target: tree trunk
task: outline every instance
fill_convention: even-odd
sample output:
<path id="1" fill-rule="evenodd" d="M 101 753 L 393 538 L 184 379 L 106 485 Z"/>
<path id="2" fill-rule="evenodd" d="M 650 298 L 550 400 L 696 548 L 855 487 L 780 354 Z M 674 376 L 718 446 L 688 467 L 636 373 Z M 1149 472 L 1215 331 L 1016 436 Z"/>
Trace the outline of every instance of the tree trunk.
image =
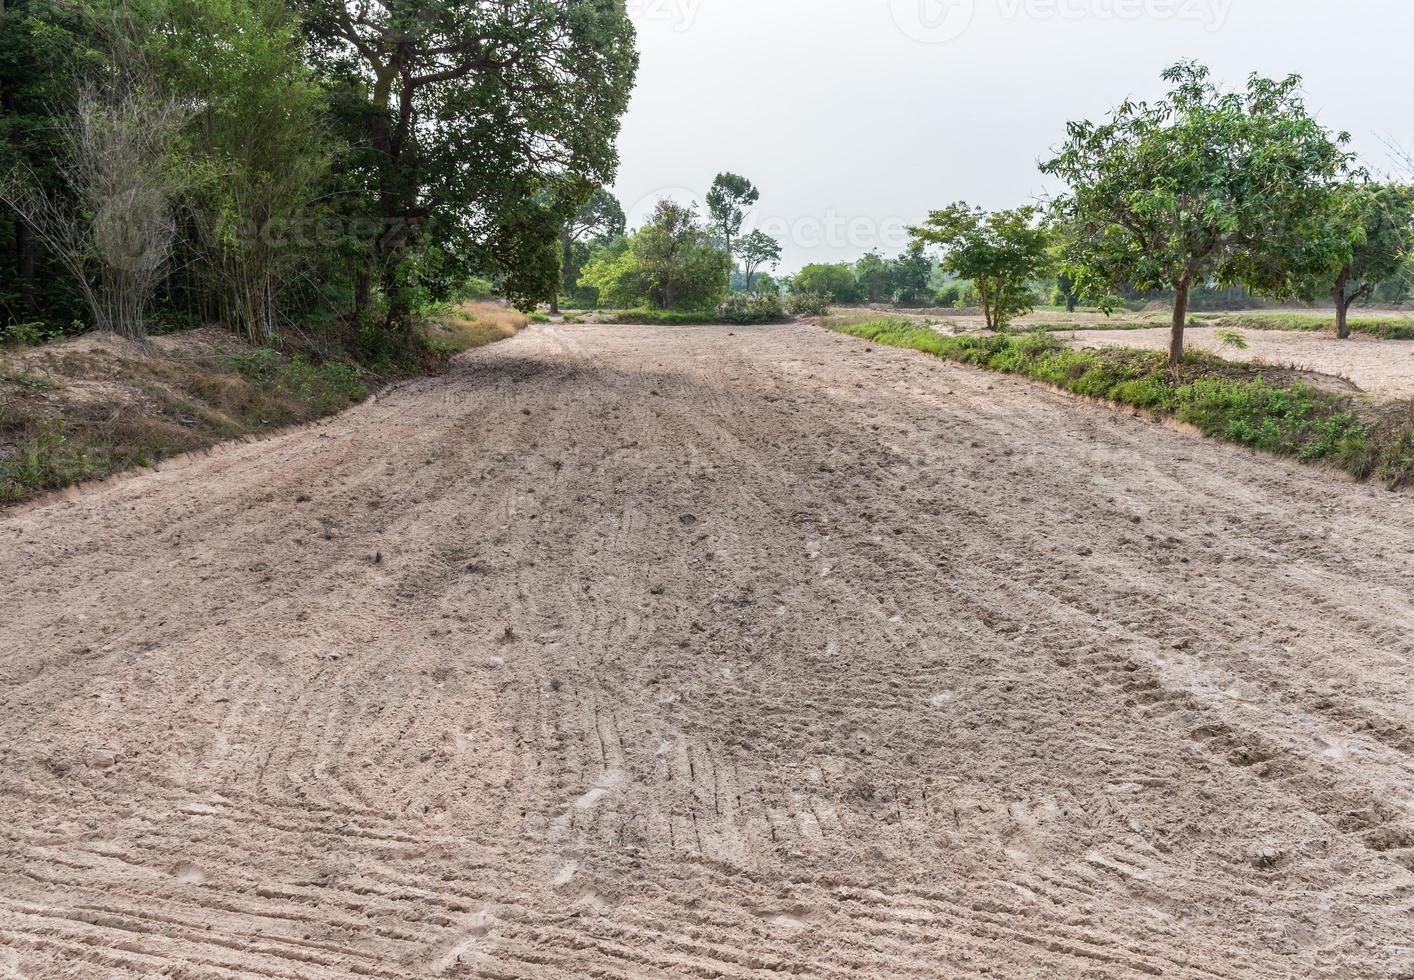
<path id="1" fill-rule="evenodd" d="M 1173 315 L 1169 359 L 1170 366 L 1178 366 L 1182 363 L 1184 351 L 1184 335 L 1186 324 L 1190 290 L 1190 285 L 1186 282 L 1175 286 Z"/>
<path id="2" fill-rule="evenodd" d="M 560 315 L 559 296 L 559 291 L 557 288 L 552 294 L 549 304 L 549 311 L 550 315 Z"/>
<path id="3" fill-rule="evenodd" d="M 1337 339 L 1349 339 L 1348 312 L 1351 301 L 1346 296 L 1346 288 L 1349 274 L 1345 271 L 1341 272 L 1333 291 L 1333 298 L 1335 302 Z"/>
<path id="4" fill-rule="evenodd" d="M 17 272 L 20 284 L 20 295 L 21 303 L 27 314 L 33 316 L 39 311 L 35 293 L 36 253 L 35 239 L 30 227 L 24 218 L 17 216 L 15 226 L 15 240 Z"/>
<path id="5" fill-rule="evenodd" d="M 355 272 L 354 281 L 354 314 L 356 320 L 360 320 L 368 309 L 371 301 L 371 276 L 367 268 L 361 268 Z"/>

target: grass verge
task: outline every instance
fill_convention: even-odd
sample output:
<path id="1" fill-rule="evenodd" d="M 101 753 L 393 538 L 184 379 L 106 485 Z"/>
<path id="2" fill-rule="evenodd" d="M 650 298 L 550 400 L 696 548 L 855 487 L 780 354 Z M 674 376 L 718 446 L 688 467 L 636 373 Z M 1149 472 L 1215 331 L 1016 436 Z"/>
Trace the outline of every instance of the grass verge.
<path id="1" fill-rule="evenodd" d="M 1020 336 L 946 336 L 904 320 L 889 318 L 860 323 L 831 325 L 830 329 L 880 344 L 922 351 L 947 360 L 1029 378 L 1084 396 L 1102 399 L 1190 423 L 1206 435 L 1278 455 L 1337 466 L 1359 479 L 1377 478 L 1393 489 L 1414 483 L 1414 401 L 1375 403 L 1314 388 L 1280 371 L 1194 353 L 1179 368 L 1170 368 L 1163 353 L 1121 348 L 1074 350 L 1062 346 L 1044 330 Z"/>

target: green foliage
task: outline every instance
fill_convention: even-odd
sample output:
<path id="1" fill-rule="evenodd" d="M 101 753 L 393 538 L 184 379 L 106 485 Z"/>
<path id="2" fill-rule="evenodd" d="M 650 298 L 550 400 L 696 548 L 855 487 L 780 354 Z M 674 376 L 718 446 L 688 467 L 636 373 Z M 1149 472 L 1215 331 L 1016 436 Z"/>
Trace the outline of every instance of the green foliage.
<path id="1" fill-rule="evenodd" d="M 832 303 L 849 304 L 862 302 L 865 296 L 852 266 L 844 263 L 831 264 L 810 264 L 801 269 L 793 279 L 790 288 L 791 293 L 815 293 L 827 296 Z"/>
<path id="2" fill-rule="evenodd" d="M 469 272 L 495 272 L 507 296 L 520 305 L 547 297 L 562 273 L 557 243 L 565 226 L 593 190 L 611 181 L 617 165 L 615 140 L 637 68 L 633 27 L 622 4 L 580 0 L 510 0 L 506 3 L 444 5 L 433 10 L 419 0 L 395 0 L 371 6 L 351 0 L 316 0 L 308 27 L 320 73 L 332 95 L 342 133 L 351 149 L 342 170 L 353 216 L 373 223 L 364 262 L 355 268 L 358 308 L 366 310 L 374 283 L 382 290 L 389 326 L 406 326 L 417 288 L 442 289 L 447 278 L 459 281 Z"/>
<path id="3" fill-rule="evenodd" d="M 1323 291 L 1333 283 L 1330 294 L 1336 306 L 1338 336 L 1345 339 L 1349 334 L 1347 311 L 1352 304 L 1372 298 L 1380 287 L 1394 280 L 1408 277 L 1410 252 L 1414 250 L 1414 188 L 1352 181 L 1341 188 L 1330 219 L 1334 226 L 1330 234 L 1335 237 L 1346 236 L 1324 277 L 1312 285 L 1312 291 Z"/>
<path id="4" fill-rule="evenodd" d="M 940 307 L 959 308 L 963 307 L 964 292 L 963 288 L 956 284 L 950 284 L 940 289 L 936 294 L 935 301 Z"/>
<path id="5" fill-rule="evenodd" d="M 628 239 L 623 253 L 589 263 L 579 282 L 597 290 L 600 302 L 616 306 L 634 306 L 645 301 L 659 309 L 702 310 L 715 308 L 725 295 L 731 260 L 699 222 L 694 209 L 665 200 L 659 202 L 651 219 Z"/>
<path id="6" fill-rule="evenodd" d="M 733 324 L 764 324 L 781 322 L 787 319 L 782 300 L 778 294 L 770 293 L 755 297 L 749 297 L 739 294 L 733 294 L 726 297 L 718 311 L 719 322 Z"/>
<path id="7" fill-rule="evenodd" d="M 616 254 L 604 253 L 598 258 L 585 264 L 578 282 L 579 288 L 594 293 L 596 305 L 618 308 L 632 307 L 643 299 L 645 290 L 639 276 L 636 258 L 627 248 L 625 242 L 625 248 Z"/>
<path id="8" fill-rule="evenodd" d="M 1279 297 L 1300 296 L 1348 239 L 1329 218 L 1338 180 L 1348 167 L 1349 156 L 1341 147 L 1348 137 L 1332 137 L 1305 109 L 1296 75 L 1279 81 L 1253 75 L 1243 92 L 1224 92 L 1212 83 L 1206 67 L 1182 62 L 1163 73 L 1173 88 L 1165 99 L 1153 104 L 1126 100 L 1106 123 L 1071 122 L 1066 142 L 1042 170 L 1063 180 L 1072 191 L 1056 203 L 1055 215 L 1069 238 L 1065 251 L 1067 267 L 1089 296 L 1126 282 L 1140 289 L 1173 289 L 1176 331 L 1170 359 L 1177 363 L 1182 353 L 1181 325 L 1191 288 L 1205 283 L 1244 284 L 1260 293 Z"/>
<path id="9" fill-rule="evenodd" d="M 933 270 L 933 263 L 927 256 L 921 244 L 917 243 L 888 264 L 888 288 L 894 302 L 906 306 L 921 305 L 926 299 Z"/>
<path id="10" fill-rule="evenodd" d="M 932 212 L 924 225 L 910 229 L 917 249 L 930 244 L 943 249 L 942 268 L 971 282 L 978 293 L 988 328 L 1003 332 L 1011 319 L 1034 309 L 1036 298 L 1028 283 L 1046 271 L 1051 260 L 1047 231 L 1036 224 L 1037 208 L 1027 207 L 989 213 L 958 202 L 942 210 Z"/>
<path id="11" fill-rule="evenodd" d="M 792 316 L 823 316 L 829 314 L 832 298 L 828 293 L 805 291 L 792 291 L 784 297 L 783 305 L 786 313 Z"/>
<path id="12" fill-rule="evenodd" d="M 1272 381 L 1256 367 L 1190 355 L 1179 367 L 1170 366 L 1162 354 L 1125 348 L 1073 350 L 1062 346 L 1052 335 L 1038 331 L 1020 337 L 946 336 L 907 320 L 892 318 L 835 326 L 831 329 L 881 344 L 917 350 L 952 361 L 1026 377 L 1079 394 L 1177 417 L 1209 435 L 1267 452 L 1296 457 L 1305 462 L 1329 461 L 1360 478 L 1377 477 L 1394 487 L 1414 482 L 1414 404 L 1371 409 L 1346 396 L 1319 391 L 1298 381 Z"/>
<path id="13" fill-rule="evenodd" d="M 738 241 L 735 253 L 740 259 L 742 265 L 745 289 L 748 293 L 753 291 L 758 270 L 764 267 L 775 268 L 781 259 L 782 251 L 781 243 L 760 230 L 755 230 Z"/>
<path id="14" fill-rule="evenodd" d="M 732 240 L 740 231 L 748 209 L 758 201 L 760 196 L 759 190 L 747 178 L 728 172 L 718 174 L 706 196 L 706 203 L 709 219 L 715 231 L 721 233 L 728 256 L 733 255 Z"/>
<path id="15" fill-rule="evenodd" d="M 62 328 L 43 321 L 30 322 L 0 323 L 0 345 L 37 346 L 57 340 L 66 335 Z"/>
<path id="16" fill-rule="evenodd" d="M 1242 333 L 1236 330 L 1224 329 L 1218 331 L 1217 334 L 1220 344 L 1224 348 L 1229 348 L 1238 351 L 1245 351 L 1249 349 L 1249 345 Z"/>

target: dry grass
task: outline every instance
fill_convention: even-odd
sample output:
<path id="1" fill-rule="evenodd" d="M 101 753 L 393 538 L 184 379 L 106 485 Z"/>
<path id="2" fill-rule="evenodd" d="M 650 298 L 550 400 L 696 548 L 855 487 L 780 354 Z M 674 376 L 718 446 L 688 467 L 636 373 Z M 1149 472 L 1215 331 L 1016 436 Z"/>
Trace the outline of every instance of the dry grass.
<path id="1" fill-rule="evenodd" d="M 474 301 L 456 305 L 434 319 L 427 326 L 428 342 L 441 350 L 458 353 L 511 337 L 529 324 L 529 318 L 515 309 L 498 303 L 486 301 Z"/>
<path id="2" fill-rule="evenodd" d="M 90 478 L 99 478 L 233 438 L 263 432 L 331 414 L 366 397 L 368 388 L 357 370 L 344 363 L 314 364 L 306 358 L 251 348 L 220 331 L 197 331 L 174 340 L 159 338 L 147 352 L 110 337 L 88 336 L 40 348 L 0 352 L 0 505 L 16 503 Z"/>

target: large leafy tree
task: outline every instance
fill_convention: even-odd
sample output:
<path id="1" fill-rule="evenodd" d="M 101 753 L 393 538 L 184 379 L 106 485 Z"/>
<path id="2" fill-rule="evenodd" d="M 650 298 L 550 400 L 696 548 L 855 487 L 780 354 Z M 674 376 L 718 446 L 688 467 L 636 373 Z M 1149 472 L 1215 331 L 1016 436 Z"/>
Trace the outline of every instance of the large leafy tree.
<path id="1" fill-rule="evenodd" d="M 567 293 L 573 292 L 576 288 L 581 270 L 588 259 L 592 246 L 604 244 L 625 234 L 626 218 L 620 203 L 608 189 L 600 188 L 595 190 L 589 198 L 564 225 L 560 237 L 561 268 L 560 289 Z M 558 294 L 552 300 L 552 312 L 557 306 Z"/>
<path id="2" fill-rule="evenodd" d="M 759 270 L 768 266 L 773 269 L 778 265 L 782 255 L 782 246 L 780 242 L 766 233 L 758 229 L 740 239 L 738 246 L 738 254 L 741 262 L 746 292 L 751 293 Z"/>
<path id="3" fill-rule="evenodd" d="M 856 261 L 854 269 L 857 284 L 868 303 L 881 303 L 891 298 L 891 276 L 890 263 L 876 251 L 870 251 Z"/>
<path id="4" fill-rule="evenodd" d="M 723 237 L 726 252 L 729 258 L 734 255 L 732 247 L 733 239 L 740 231 L 748 209 L 759 200 L 760 192 L 748 178 L 729 172 L 718 173 L 707 195 L 706 201 L 709 217 L 714 227 Z"/>
<path id="5" fill-rule="evenodd" d="M 647 302 L 658 308 L 703 310 L 717 307 L 725 294 L 730 261 L 711 231 L 703 226 L 694 208 L 667 200 L 659 201 L 650 220 L 630 236 L 623 251 L 611 244 L 602 250 L 603 255 L 585 267 L 580 284 L 597 289 L 600 301 L 618 306 Z"/>
<path id="6" fill-rule="evenodd" d="M 829 296 L 832 301 L 840 304 L 859 303 L 864 297 L 864 292 L 857 279 L 855 270 L 851 265 L 843 263 L 825 264 L 816 263 L 805 266 L 791 279 L 789 288 L 792 293 L 815 293 Z"/>
<path id="7" fill-rule="evenodd" d="M 1338 338 L 1349 338 L 1348 311 L 1354 303 L 1371 299 L 1379 287 L 1405 270 L 1414 247 L 1414 188 L 1392 184 L 1351 182 L 1341 188 L 1333 215 L 1336 225 L 1335 235 L 1345 232 L 1348 236 L 1348 246 L 1339 252 L 1336 259 L 1332 297 L 1335 305 Z"/>
<path id="8" fill-rule="evenodd" d="M 630 246 L 645 293 L 655 306 L 664 309 L 708 309 L 719 304 L 725 292 L 730 259 L 700 222 L 695 209 L 666 200 L 659 202 L 650 221 L 631 237 Z"/>
<path id="9" fill-rule="evenodd" d="M 899 256 L 887 266 L 889 292 L 897 303 L 907 306 L 920 304 L 927 297 L 934 263 L 928 258 L 920 244 L 916 244 Z"/>
<path id="10" fill-rule="evenodd" d="M 1298 76 L 1275 80 L 1253 75 L 1242 92 L 1221 91 L 1205 67 L 1185 61 L 1163 72 L 1172 91 L 1157 103 L 1125 101 L 1105 123 L 1071 122 L 1066 141 L 1042 170 L 1066 181 L 1071 191 L 1056 202 L 1057 215 L 1074 236 L 1067 246 L 1067 265 L 1094 294 L 1126 281 L 1141 289 L 1170 289 L 1174 297 L 1170 360 L 1181 362 L 1189 296 L 1194 286 L 1244 284 L 1256 292 L 1277 296 L 1298 296 L 1314 271 L 1328 266 L 1344 239 L 1325 217 L 1336 184 L 1348 165 L 1344 136 L 1332 137 L 1304 108 Z"/>
<path id="11" fill-rule="evenodd" d="M 1035 297 L 1029 283 L 1049 270 L 1048 232 L 1037 222 L 1038 208 L 1028 206 L 989 213 L 959 202 L 931 214 L 925 224 L 910 229 L 916 247 L 937 246 L 943 251 L 941 265 L 944 270 L 972 282 L 978 294 L 988 329 L 1003 331 L 1012 318 L 1030 311 L 1034 307 Z"/>
<path id="12" fill-rule="evenodd" d="M 350 181 L 364 190 L 376 229 L 358 291 L 360 308 L 367 305 L 370 276 L 382 286 L 389 325 L 406 325 L 417 283 L 419 254 L 429 248 L 523 282 L 522 302 L 560 270 L 555 240 L 593 188 L 607 184 L 617 168 L 615 140 L 637 68 L 633 27 L 618 0 L 313 0 L 309 28 L 321 65 L 334 88 L 356 153 L 349 165 Z"/>

